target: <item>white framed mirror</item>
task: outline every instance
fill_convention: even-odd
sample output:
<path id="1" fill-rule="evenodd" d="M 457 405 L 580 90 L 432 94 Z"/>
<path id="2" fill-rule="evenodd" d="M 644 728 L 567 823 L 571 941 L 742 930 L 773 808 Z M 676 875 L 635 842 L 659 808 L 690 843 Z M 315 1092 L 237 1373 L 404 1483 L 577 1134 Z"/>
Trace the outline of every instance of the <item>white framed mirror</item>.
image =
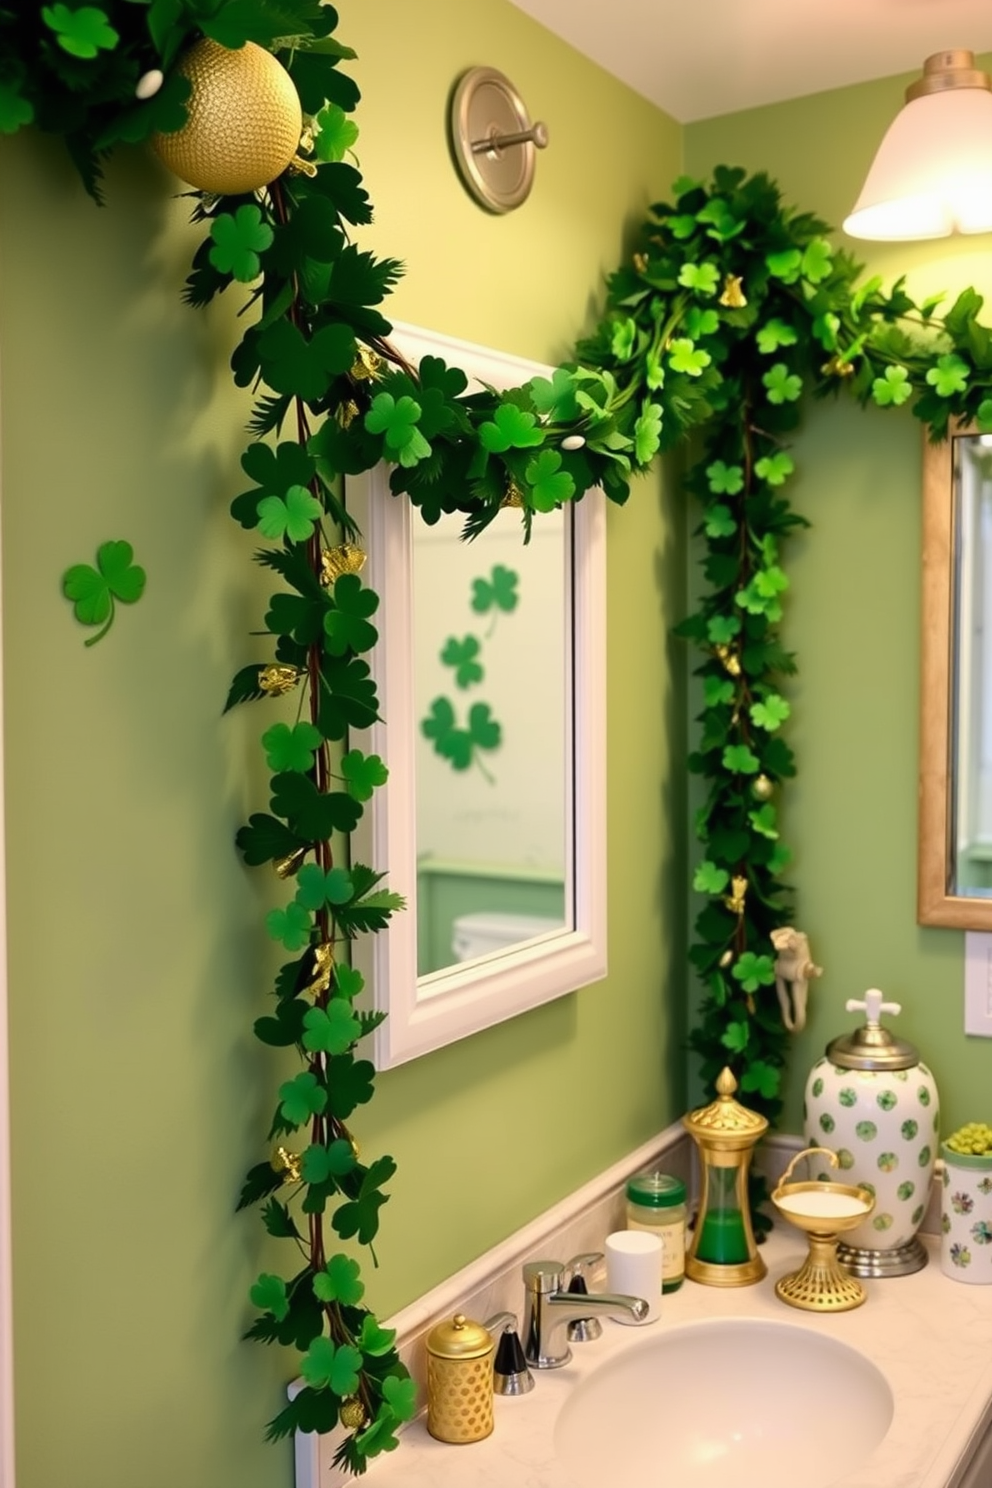
<path id="1" fill-rule="evenodd" d="M 378 644 L 369 658 L 378 686 L 383 723 L 353 737 L 353 744 L 384 759 L 390 776 L 366 812 L 361 853 L 408 902 L 386 931 L 359 941 L 356 949 L 376 1005 L 390 1014 L 375 1034 L 375 1064 L 385 1070 L 600 979 L 606 972 L 605 837 L 605 518 L 603 493 L 591 491 L 576 507 L 535 518 L 531 542 L 525 546 L 520 513 L 508 507 L 473 543 L 461 541 L 461 513 L 427 526 L 408 500 L 390 494 L 388 466 L 347 481 L 346 500 L 362 530 L 369 555 L 364 577 L 381 598 Z M 437 355 L 476 382 L 504 389 L 552 372 L 547 367 L 407 326 L 397 326 L 394 342 L 410 362 Z"/>

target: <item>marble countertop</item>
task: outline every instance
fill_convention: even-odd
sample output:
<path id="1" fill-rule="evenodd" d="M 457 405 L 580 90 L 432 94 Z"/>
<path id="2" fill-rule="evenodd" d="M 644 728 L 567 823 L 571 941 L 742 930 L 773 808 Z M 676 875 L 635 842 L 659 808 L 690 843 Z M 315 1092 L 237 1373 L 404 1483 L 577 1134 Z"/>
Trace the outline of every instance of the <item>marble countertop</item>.
<path id="1" fill-rule="evenodd" d="M 572 1362 L 556 1371 L 535 1372 L 535 1389 L 525 1397 L 495 1399 L 495 1432 L 482 1442 L 456 1447 L 431 1439 L 422 1418 L 406 1429 L 397 1452 L 370 1464 L 370 1488 L 575 1488 L 554 1452 L 554 1423 L 570 1390 L 603 1361 L 642 1341 L 654 1330 L 716 1317 L 773 1319 L 825 1333 L 859 1350 L 879 1367 L 888 1380 L 895 1399 L 894 1417 L 885 1439 L 859 1468 L 836 1481 L 837 1488 L 954 1488 L 957 1467 L 992 1418 L 992 1286 L 961 1285 L 940 1274 L 938 1241 L 922 1236 L 930 1251 L 930 1263 L 914 1276 L 866 1282 L 868 1302 L 852 1312 L 824 1317 L 787 1307 L 774 1295 L 774 1281 L 801 1265 L 806 1249 L 801 1238 L 778 1225 L 762 1251 L 770 1273 L 761 1283 L 742 1288 L 719 1289 L 686 1282 L 680 1290 L 663 1298 L 661 1320 L 637 1329 L 605 1321 L 601 1339 L 574 1348 Z M 843 1421 L 824 1422 L 825 1429 L 843 1431 Z"/>

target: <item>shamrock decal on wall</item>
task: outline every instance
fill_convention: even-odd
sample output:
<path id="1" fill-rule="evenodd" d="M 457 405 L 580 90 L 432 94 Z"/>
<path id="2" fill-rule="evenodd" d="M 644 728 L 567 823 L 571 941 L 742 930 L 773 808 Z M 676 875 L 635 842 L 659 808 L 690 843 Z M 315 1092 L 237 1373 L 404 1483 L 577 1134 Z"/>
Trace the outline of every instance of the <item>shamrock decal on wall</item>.
<path id="1" fill-rule="evenodd" d="M 79 563 L 66 570 L 62 578 L 63 594 L 73 602 L 75 618 L 83 625 L 100 625 L 102 629 L 83 643 L 89 648 L 103 638 L 112 626 L 115 616 L 115 599 L 128 604 L 136 602 L 144 591 L 146 580 L 145 569 L 133 563 L 133 548 L 128 542 L 111 540 L 100 545 L 97 551 L 97 567 Z"/>

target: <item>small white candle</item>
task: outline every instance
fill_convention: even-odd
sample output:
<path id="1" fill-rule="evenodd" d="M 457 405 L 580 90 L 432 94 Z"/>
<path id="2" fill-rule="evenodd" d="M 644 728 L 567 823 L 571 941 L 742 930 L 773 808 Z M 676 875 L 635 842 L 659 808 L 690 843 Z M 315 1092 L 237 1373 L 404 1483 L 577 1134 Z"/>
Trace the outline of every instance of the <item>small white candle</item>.
<path id="1" fill-rule="evenodd" d="M 776 1204 L 782 1211 L 814 1217 L 835 1218 L 844 1218 L 865 1213 L 869 1206 L 867 1202 L 847 1194 L 815 1190 L 776 1198 Z"/>

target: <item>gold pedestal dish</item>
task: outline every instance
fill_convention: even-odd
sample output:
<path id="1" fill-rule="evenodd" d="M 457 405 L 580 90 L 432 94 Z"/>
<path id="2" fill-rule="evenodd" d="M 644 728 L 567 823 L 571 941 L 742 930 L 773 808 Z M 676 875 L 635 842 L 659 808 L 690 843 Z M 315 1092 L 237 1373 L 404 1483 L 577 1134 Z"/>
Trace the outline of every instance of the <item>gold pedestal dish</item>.
<path id="1" fill-rule="evenodd" d="M 860 1281 L 845 1270 L 837 1259 L 838 1238 L 843 1233 L 856 1227 L 870 1214 L 874 1206 L 874 1197 L 863 1187 L 819 1181 L 788 1183 L 791 1173 L 799 1160 L 813 1153 L 825 1154 L 833 1167 L 839 1166 L 836 1154 L 824 1148 L 812 1147 L 796 1155 L 771 1196 L 779 1213 L 806 1234 L 809 1250 L 806 1261 L 799 1270 L 782 1278 L 776 1283 L 775 1292 L 787 1304 L 804 1310 L 820 1312 L 840 1312 L 859 1307 L 866 1299 L 866 1292 Z"/>

